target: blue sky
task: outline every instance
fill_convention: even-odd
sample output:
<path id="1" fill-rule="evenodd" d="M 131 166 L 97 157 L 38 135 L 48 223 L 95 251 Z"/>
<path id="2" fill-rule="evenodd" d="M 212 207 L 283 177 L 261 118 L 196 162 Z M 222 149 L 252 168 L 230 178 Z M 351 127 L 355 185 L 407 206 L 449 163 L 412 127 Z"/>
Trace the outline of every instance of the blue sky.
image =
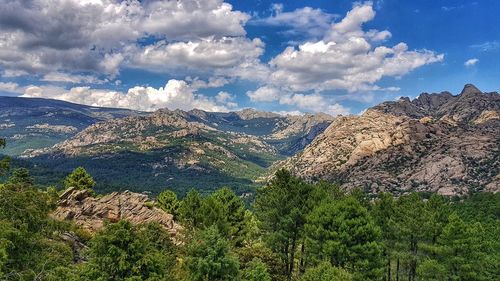
<path id="1" fill-rule="evenodd" d="M 440 0 L 405 1 L 397 0 L 384 0 L 361 2 L 343 1 L 261 1 L 183 0 L 179 1 L 55 0 L 6 0 L 0 6 L 0 95 L 53 98 L 97 106 L 123 107 L 151 111 L 162 107 L 186 109 L 199 108 L 212 111 L 236 110 L 247 107 L 284 113 L 325 112 L 332 114 L 356 114 L 370 106 L 402 96 L 416 97 L 420 92 L 438 92 L 447 90 L 458 94 L 465 83 L 473 83 L 484 91 L 498 91 L 500 87 L 500 16 L 500 2 L 493 0 L 464 1 Z"/>

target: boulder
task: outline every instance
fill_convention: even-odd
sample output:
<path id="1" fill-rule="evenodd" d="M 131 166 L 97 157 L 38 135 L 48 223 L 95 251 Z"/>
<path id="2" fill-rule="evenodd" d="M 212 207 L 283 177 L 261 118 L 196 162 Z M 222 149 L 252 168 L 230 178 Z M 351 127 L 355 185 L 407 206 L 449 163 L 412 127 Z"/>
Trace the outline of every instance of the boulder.
<path id="1" fill-rule="evenodd" d="M 127 191 L 123 192 L 114 192 L 101 197 L 92 197 L 91 191 L 85 190 L 80 190 L 70 187 L 60 197 L 59 203 L 57 208 L 51 215 L 55 218 L 61 220 L 71 220 L 77 225 L 90 232 L 94 233 L 100 230 L 106 222 L 116 222 L 120 220 L 127 220 L 135 224 L 139 224 L 151 222 L 157 222 L 162 226 L 174 237 L 182 227 L 173 220 L 173 216 L 154 206 L 153 201 L 149 200 L 147 195 Z"/>

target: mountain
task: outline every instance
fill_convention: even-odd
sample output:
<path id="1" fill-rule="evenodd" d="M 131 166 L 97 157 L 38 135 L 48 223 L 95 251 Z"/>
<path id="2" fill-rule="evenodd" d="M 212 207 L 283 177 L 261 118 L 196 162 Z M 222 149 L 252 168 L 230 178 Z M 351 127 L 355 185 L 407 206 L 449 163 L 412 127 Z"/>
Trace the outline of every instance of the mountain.
<path id="1" fill-rule="evenodd" d="M 32 98 L 8 97 L 4 97 L 0 96 L 0 137 L 7 139 L 8 146 L 1 152 L 10 155 L 21 155 L 27 150 L 46 148 L 69 138 L 90 125 L 102 121 L 129 116 L 136 116 L 144 113 L 125 109 L 117 109 L 94 107 L 77 104 L 56 100 Z"/>
<path id="2" fill-rule="evenodd" d="M 186 117 L 186 120 L 193 121 L 205 124 L 223 131 L 237 132 L 260 137 L 275 147 L 281 154 L 290 156 L 301 150 L 315 138 L 320 133 L 325 130 L 334 119 L 332 116 L 323 113 L 313 114 L 308 114 L 297 116 L 290 115 L 284 116 L 274 113 L 257 111 L 253 109 L 244 109 L 240 111 L 224 113 L 214 112 L 207 112 L 195 109 L 187 112 L 176 111 Z"/>
<path id="3" fill-rule="evenodd" d="M 294 116 L 282 116 L 277 114 L 246 109 L 241 111 L 224 113 L 210 112 L 195 110 L 188 111 L 161 109 L 153 113 L 112 119 L 92 124 L 85 129 L 53 146 L 24 152 L 23 157 L 41 170 L 40 175 L 50 173 L 55 175 L 49 177 L 45 176 L 47 183 L 54 183 L 54 179 L 62 176 L 78 166 L 83 166 L 91 172 L 100 184 L 98 191 L 108 191 L 128 189 L 139 191 L 147 190 L 155 192 L 163 189 L 167 186 L 182 193 L 193 187 L 198 187 L 207 192 L 221 186 L 228 185 L 243 193 L 253 190 L 254 180 L 260 176 L 275 162 L 283 159 L 306 146 L 333 121 L 333 117 L 325 114 Z"/>
<path id="4" fill-rule="evenodd" d="M 321 179 L 338 183 L 345 188 L 361 187 L 370 192 L 389 191 L 397 193 L 403 193 L 411 191 L 426 191 L 449 195 L 462 194 L 472 191 L 488 190 L 493 191 L 500 191 L 500 96 L 497 92 L 483 93 L 474 86 L 467 84 L 459 95 L 454 96 L 448 92 L 433 94 L 424 93 L 414 100 L 403 98 L 397 101 L 383 103 L 368 110 L 360 116 L 339 117 L 307 147 L 296 155 L 276 165 L 274 169 L 284 167 L 289 169 L 297 175 L 312 181 Z"/>

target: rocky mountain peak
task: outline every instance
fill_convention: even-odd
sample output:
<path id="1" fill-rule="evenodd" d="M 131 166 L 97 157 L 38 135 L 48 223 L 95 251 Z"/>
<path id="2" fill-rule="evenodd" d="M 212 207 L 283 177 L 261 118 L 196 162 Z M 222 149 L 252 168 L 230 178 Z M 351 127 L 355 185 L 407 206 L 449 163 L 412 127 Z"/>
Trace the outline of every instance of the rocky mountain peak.
<path id="1" fill-rule="evenodd" d="M 462 96 L 474 94 L 480 94 L 482 93 L 475 85 L 471 84 L 466 84 L 460 94 Z"/>
<path id="2" fill-rule="evenodd" d="M 424 93 L 414 100 L 403 98 L 397 101 L 385 102 L 370 109 L 360 116 L 339 117 L 321 134 L 316 137 L 303 151 L 275 166 L 288 168 L 298 176 L 311 180 L 323 179 L 336 182 L 346 189 L 361 187 L 371 192 L 388 191 L 399 193 L 414 191 L 429 191 L 447 195 L 463 194 L 473 190 L 483 190 L 496 191 L 500 190 L 500 178 L 498 174 L 500 131 L 500 95 L 496 93 L 483 93 L 474 86 L 468 83 L 460 95 L 454 96 L 448 92 L 428 94 Z"/>

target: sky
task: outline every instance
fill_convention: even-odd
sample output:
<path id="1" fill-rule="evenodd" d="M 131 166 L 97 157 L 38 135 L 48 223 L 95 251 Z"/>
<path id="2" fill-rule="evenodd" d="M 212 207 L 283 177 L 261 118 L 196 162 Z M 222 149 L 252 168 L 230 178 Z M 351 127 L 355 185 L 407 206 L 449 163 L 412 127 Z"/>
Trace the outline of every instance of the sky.
<path id="1" fill-rule="evenodd" d="M 0 95 L 59 99 L 94 106 L 117 107 L 148 111 L 164 108 L 189 110 L 195 108 L 211 111 L 231 111 L 247 108 L 290 114 L 323 112 L 335 115 L 358 114 L 367 108 L 387 100 L 395 100 L 402 96 L 414 98 L 423 92 L 449 91 L 457 95 L 465 83 L 472 83 L 484 91 L 500 91 L 500 1 L 494 0 L 375 0 L 371 1 L 319 0 L 310 1 L 186 0 L 161 1 L 155 0 L 0 0 Z"/>

